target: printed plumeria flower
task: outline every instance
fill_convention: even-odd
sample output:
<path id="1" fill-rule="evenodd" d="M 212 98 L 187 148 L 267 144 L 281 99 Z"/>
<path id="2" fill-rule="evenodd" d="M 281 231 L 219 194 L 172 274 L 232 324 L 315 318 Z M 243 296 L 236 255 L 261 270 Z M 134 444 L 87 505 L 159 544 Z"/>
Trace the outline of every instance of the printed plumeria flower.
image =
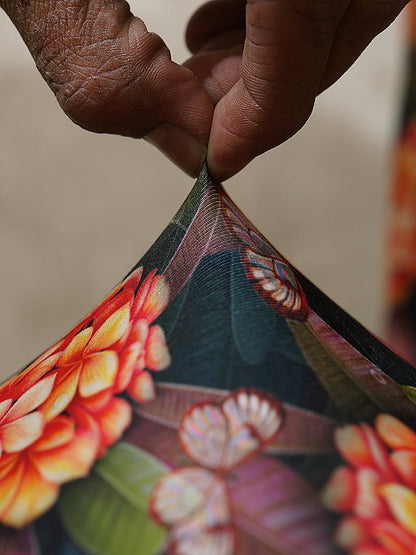
<path id="1" fill-rule="evenodd" d="M 138 401 L 148 401 L 154 397 L 153 380 L 145 368 L 152 371 L 163 370 L 171 363 L 163 331 L 160 326 L 151 325 L 167 305 L 170 292 L 164 278 L 153 271 L 140 283 L 143 268 L 139 268 L 118 288 L 63 339 L 47 351 L 26 369 L 0 387 L 0 522 L 15 527 L 23 526 L 47 510 L 56 500 L 62 483 L 87 475 L 96 458 L 104 455 L 107 448 L 118 440 L 130 423 L 132 413 L 131 404 L 115 395 L 126 389 Z"/>
<path id="2" fill-rule="evenodd" d="M 339 524 L 336 533 L 336 540 L 339 546 L 346 550 L 352 555 L 414 555 L 416 549 L 416 434 L 408 427 L 393 416 L 381 413 L 375 420 L 375 429 L 366 424 L 348 425 L 337 430 L 335 434 L 335 440 L 338 450 L 349 465 L 339 467 L 333 474 L 325 488 L 322 497 L 324 504 L 333 510 L 345 515 Z"/>
<path id="3" fill-rule="evenodd" d="M 45 424 L 45 419 L 42 413 L 36 410 L 49 396 L 52 392 L 57 372 L 53 370 L 54 364 L 59 356 L 49 356 L 47 352 L 42 358 L 16 377 L 0 387 L 0 459 L 3 453 L 16 453 L 23 450 L 41 437 Z"/>
<path id="4" fill-rule="evenodd" d="M 139 402 L 149 402 L 155 398 L 155 387 L 150 374 L 147 370 L 154 371 L 160 371 L 166 369 L 170 364 L 171 360 L 162 328 L 157 325 L 150 325 L 162 312 L 167 305 L 169 297 L 169 289 L 163 277 L 151 272 L 144 281 L 138 294 L 135 310 L 135 317 L 124 347 L 120 354 L 120 368 L 114 388 L 115 392 L 126 390 L 132 398 Z"/>
<path id="5" fill-rule="evenodd" d="M 77 394 L 82 399 L 87 399 L 108 390 L 118 394 L 126 388 L 132 397 L 139 401 L 145 401 L 154 398 L 154 386 L 150 376 L 144 369 L 155 370 L 163 370 L 171 363 L 163 331 L 158 325 L 150 326 L 168 304 L 169 290 L 163 277 L 151 272 L 139 287 L 142 271 L 140 267 L 125 283 L 92 313 L 68 344 L 56 364 L 59 372 L 53 392 L 41 408 L 48 420 L 62 412 Z"/>
<path id="6" fill-rule="evenodd" d="M 73 407 L 68 415 L 61 415 L 46 424 L 41 437 L 22 452 L 6 453 L 0 458 L 0 521 L 9 526 L 22 527 L 47 510 L 57 499 L 61 484 L 87 475 L 97 455 L 100 436 L 98 427 L 94 419 L 80 407 Z"/>
<path id="7" fill-rule="evenodd" d="M 184 451 L 196 465 L 177 468 L 171 471 L 158 480 L 151 493 L 149 504 L 150 513 L 157 522 L 169 529 L 167 552 L 182 555 L 197 553 L 201 555 L 229 555 L 235 553 L 236 535 L 233 520 L 232 502 L 227 483 L 227 475 L 239 465 L 256 456 L 277 436 L 282 424 L 282 409 L 277 400 L 259 390 L 243 388 L 227 396 L 219 405 L 207 401 L 191 406 L 184 414 L 179 429 L 179 438 Z"/>

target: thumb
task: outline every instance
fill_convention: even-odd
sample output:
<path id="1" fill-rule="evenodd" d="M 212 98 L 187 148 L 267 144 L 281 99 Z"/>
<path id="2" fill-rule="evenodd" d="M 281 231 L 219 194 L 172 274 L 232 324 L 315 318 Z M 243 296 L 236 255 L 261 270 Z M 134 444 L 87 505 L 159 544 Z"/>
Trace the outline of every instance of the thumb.
<path id="1" fill-rule="evenodd" d="M 234 86 L 218 103 L 214 112 L 208 150 L 208 165 L 213 176 L 218 179 L 225 179 L 235 174 L 256 156 L 276 146 L 289 138 L 300 129 L 310 116 L 338 25 L 349 4 L 348 0 L 252 0 L 247 0 L 246 17 L 246 37 L 243 54 L 241 76 Z"/>

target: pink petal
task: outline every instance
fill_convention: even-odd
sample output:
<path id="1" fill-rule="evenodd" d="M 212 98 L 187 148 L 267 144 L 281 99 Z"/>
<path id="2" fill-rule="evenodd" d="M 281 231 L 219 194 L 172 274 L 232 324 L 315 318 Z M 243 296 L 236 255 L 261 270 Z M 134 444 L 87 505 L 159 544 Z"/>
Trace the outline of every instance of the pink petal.
<path id="1" fill-rule="evenodd" d="M 160 326 L 154 324 L 149 330 L 146 348 L 145 367 L 154 371 L 158 371 L 166 369 L 170 365 L 171 361 L 170 355 L 166 344 L 164 332 Z"/>
<path id="2" fill-rule="evenodd" d="M 85 353 L 92 353 L 106 349 L 112 345 L 122 337 L 128 328 L 130 321 L 130 306 L 128 302 L 110 316 L 93 335 L 86 349 Z"/>
<path id="3" fill-rule="evenodd" d="M 118 355 L 113 351 L 105 351 L 92 354 L 85 358 L 79 381 L 79 392 L 82 398 L 94 395 L 113 385 L 116 378 L 118 367 Z"/>
<path id="4" fill-rule="evenodd" d="M 56 378 L 56 372 L 42 379 L 25 392 L 15 403 L 6 416 L 4 420 L 4 423 L 10 422 L 24 415 L 29 413 L 37 408 L 47 399 L 51 392 Z"/>
<path id="5" fill-rule="evenodd" d="M 65 410 L 65 409 L 72 400 L 76 392 L 82 366 L 81 363 L 67 371 L 57 382 L 51 394 L 45 402 L 40 408 L 45 417 L 46 421 L 50 421 L 56 416 Z"/>
<path id="6" fill-rule="evenodd" d="M 6 525 L 19 528 L 28 524 L 50 508 L 57 498 L 59 491 L 59 487 L 55 484 L 45 481 L 31 464 L 27 464 L 24 469 L 18 489 L 14 496 L 13 500 L 3 512 L 1 516 L 1 521 Z"/>
<path id="7" fill-rule="evenodd" d="M 14 453 L 23 450 L 39 438 L 42 434 L 44 423 L 44 417 L 41 412 L 37 411 L 24 416 L 2 427 L 1 432 L 3 448 L 5 452 Z"/>
<path id="8" fill-rule="evenodd" d="M 141 373 L 133 377 L 128 387 L 127 386 L 127 391 L 132 398 L 140 403 L 144 403 L 152 401 L 156 398 L 156 391 L 153 380 L 150 374 L 146 371 L 142 371 Z"/>
<path id="9" fill-rule="evenodd" d="M 77 333 L 64 351 L 60 359 L 59 358 L 58 366 L 64 366 L 69 364 L 73 364 L 79 361 L 82 356 L 85 349 L 93 333 L 93 327 L 89 327 Z"/>

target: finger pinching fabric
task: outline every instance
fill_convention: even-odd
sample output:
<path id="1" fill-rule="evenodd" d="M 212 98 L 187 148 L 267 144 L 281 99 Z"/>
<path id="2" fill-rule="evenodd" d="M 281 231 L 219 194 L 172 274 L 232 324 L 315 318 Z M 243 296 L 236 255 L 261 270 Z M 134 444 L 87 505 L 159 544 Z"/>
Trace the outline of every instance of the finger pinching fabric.
<path id="1" fill-rule="evenodd" d="M 220 184 L 214 183 L 204 167 L 193 189 L 160 237 L 122 282 L 67 335 L 0 387 L 0 552 L 9 555 L 36 554 L 177 555 L 251 555 L 414 554 L 416 547 L 416 375 L 414 368 L 399 358 L 315 287 L 285 259 L 235 205 Z"/>

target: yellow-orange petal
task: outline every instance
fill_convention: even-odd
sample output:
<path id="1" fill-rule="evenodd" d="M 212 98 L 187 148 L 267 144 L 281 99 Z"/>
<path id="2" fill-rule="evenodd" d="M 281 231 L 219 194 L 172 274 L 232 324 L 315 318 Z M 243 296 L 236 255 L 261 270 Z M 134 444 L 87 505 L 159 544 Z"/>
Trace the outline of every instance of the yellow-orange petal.
<path id="1" fill-rule="evenodd" d="M 371 534 L 375 540 L 389 552 L 395 555 L 413 555 L 415 551 L 416 545 L 415 538 L 407 532 L 396 522 L 390 519 L 391 520 L 377 520 L 371 523 Z"/>
<path id="2" fill-rule="evenodd" d="M 171 359 L 166 342 L 164 333 L 161 327 L 157 325 L 155 325 L 149 328 L 148 339 L 146 344 L 145 367 L 151 370 L 156 371 L 164 370 L 171 364 Z"/>
<path id="3" fill-rule="evenodd" d="M 8 391 L 13 399 L 17 399 L 27 391 L 31 387 L 35 384 L 47 373 L 51 370 L 61 355 L 60 351 L 45 358 L 41 357 L 21 372 L 14 378 L 5 383 L 1 391 Z M 42 358 L 41 362 L 38 361 Z"/>
<path id="4" fill-rule="evenodd" d="M 369 534 L 368 527 L 364 521 L 360 519 L 352 517 L 346 517 L 339 523 L 336 529 L 334 538 L 337 545 L 345 550 L 349 550 L 358 546 L 369 539 Z"/>
<path id="5" fill-rule="evenodd" d="M 97 455 L 100 437 L 100 433 L 99 428 L 94 418 L 85 410 L 80 406 L 72 404 L 69 409 L 70 417 L 74 419 L 76 427 L 75 433 L 72 440 L 64 445 L 48 451 L 39 451 L 31 450 L 31 459 L 42 476 L 46 479 L 52 482 L 61 483 L 85 476 L 87 475 Z"/>
<path id="6" fill-rule="evenodd" d="M 87 345 L 93 333 L 93 328 L 90 326 L 76 334 L 72 340 L 63 352 L 61 358 L 59 359 L 58 366 L 64 366 L 70 364 L 74 364 L 80 360 Z"/>
<path id="7" fill-rule="evenodd" d="M 122 337 L 128 328 L 130 320 L 130 305 L 128 302 L 110 316 L 93 335 L 84 353 L 92 353 L 106 349 L 112 345 Z"/>
<path id="8" fill-rule="evenodd" d="M 16 453 L 12 454 L 4 454 L 0 461 L 0 480 L 4 478 L 21 458 L 21 454 L 19 453 Z"/>
<path id="9" fill-rule="evenodd" d="M 357 485 L 357 494 L 354 509 L 355 514 L 360 517 L 368 519 L 383 518 L 388 516 L 388 510 L 385 502 L 379 493 L 382 482 L 380 474 L 375 470 L 368 468 L 358 470 L 356 475 Z"/>
<path id="10" fill-rule="evenodd" d="M 393 481 L 398 479 L 390 462 L 389 453 L 385 445 L 375 430 L 367 424 L 362 424 L 361 426 L 366 439 L 369 451 L 369 456 L 372 460 L 372 466 L 380 472 L 385 481 Z"/>
<path id="11" fill-rule="evenodd" d="M 47 424 L 40 439 L 34 444 L 31 450 L 40 451 L 44 451 L 53 449 L 67 443 L 72 440 L 75 434 L 75 424 L 72 418 L 63 415 L 59 415 Z"/>
<path id="12" fill-rule="evenodd" d="M 115 381 L 118 368 L 118 355 L 113 351 L 104 351 L 102 352 L 94 353 L 85 358 L 79 380 L 79 392 L 82 397 L 86 397 L 94 395 L 112 386 Z"/>
<path id="13" fill-rule="evenodd" d="M 75 395 L 77 388 L 82 367 L 82 362 L 72 368 L 69 368 L 63 376 L 58 380 L 50 395 L 43 405 L 40 408 L 45 417 L 45 421 L 49 421 L 65 410 Z"/>
<path id="14" fill-rule="evenodd" d="M 138 313 L 141 319 L 145 319 L 149 323 L 153 322 L 161 313 L 168 304 L 169 296 L 169 287 L 163 276 L 155 275 L 151 282 L 150 286 L 144 301 Z"/>
<path id="15" fill-rule="evenodd" d="M 18 452 L 24 449 L 36 441 L 42 434 L 44 426 L 44 417 L 42 413 L 38 411 L 36 411 L 20 418 L 2 427 L 1 431 L 2 443 L 4 451 L 10 453 Z"/>
<path id="16" fill-rule="evenodd" d="M 0 403 L 0 423 L 12 404 L 12 399 L 7 399 L 1 402 Z"/>
<path id="17" fill-rule="evenodd" d="M 416 489 L 416 451 L 400 450 L 391 453 L 390 458 L 392 465 L 400 477 L 405 483 L 408 486 L 413 489 Z"/>
<path id="18" fill-rule="evenodd" d="M 376 428 L 379 434 L 388 446 L 392 449 L 405 449 L 416 450 L 416 433 L 414 432 L 407 426 L 395 417 L 388 414 L 379 414 L 376 419 Z"/>
<path id="19" fill-rule="evenodd" d="M 143 371 L 133 377 L 127 389 L 127 391 L 132 398 L 137 401 L 141 403 L 149 402 L 155 399 L 156 395 L 156 391 L 154 383 L 150 373 L 146 371 Z"/>
<path id="20" fill-rule="evenodd" d="M 132 416 L 132 410 L 130 404 L 123 399 L 113 397 L 105 409 L 100 412 L 97 416 L 101 432 L 101 442 L 104 447 L 107 447 L 114 444 L 122 435 L 131 422 Z"/>
<path id="21" fill-rule="evenodd" d="M 106 389 L 101 392 L 89 397 L 82 398 L 82 406 L 86 409 L 91 413 L 95 413 L 105 408 L 105 407 L 113 396 L 113 392 L 112 389 Z"/>
<path id="22" fill-rule="evenodd" d="M 143 347 L 140 343 L 135 342 L 125 347 L 120 355 L 119 360 L 119 368 L 114 388 L 114 392 L 118 393 L 124 390 L 127 386 L 130 381 L 137 362 L 138 358 L 142 351 Z"/>
<path id="23" fill-rule="evenodd" d="M 321 499 L 325 506 L 336 512 L 348 512 L 353 508 L 356 496 L 356 481 L 355 472 L 347 466 L 341 466 L 333 472 L 322 493 Z"/>
<path id="24" fill-rule="evenodd" d="M 56 376 L 56 372 L 42 379 L 25 392 L 15 403 L 4 418 L 3 423 L 11 422 L 25 415 L 39 407 L 48 397 L 52 390 Z"/>
<path id="25" fill-rule="evenodd" d="M 18 528 L 23 527 L 35 519 L 51 507 L 58 497 L 59 489 L 57 485 L 44 480 L 34 467 L 30 464 L 26 464 L 22 476 L 18 489 L 11 502 L 1 515 L 1 521 L 6 525 Z"/>
<path id="26" fill-rule="evenodd" d="M 76 432 L 74 438 L 68 443 L 52 450 L 42 451 L 31 453 L 31 460 L 43 478 L 48 481 L 54 483 L 59 484 L 86 476 L 88 473 L 96 457 L 98 447 L 98 443 L 93 435 L 85 432 L 79 433 Z"/>
<path id="27" fill-rule="evenodd" d="M 19 460 L 18 456 L 14 456 L 8 463 L 5 469 L 2 468 L 0 472 L 0 493 L 1 491 L 0 500 L 0 522 L 3 522 L 2 517 L 4 512 L 12 502 L 19 488 L 21 482 L 24 469 L 24 464 Z"/>
<path id="28" fill-rule="evenodd" d="M 135 297 L 132 309 L 132 315 L 134 319 L 140 311 L 143 305 L 150 287 L 151 283 L 153 279 L 156 274 L 157 270 L 152 270 L 145 278 L 140 286 L 138 291 Z"/>
<path id="29" fill-rule="evenodd" d="M 416 492 L 403 485 L 395 483 L 390 483 L 381 486 L 380 491 L 387 503 L 390 510 L 395 518 L 402 527 L 414 536 L 416 537 Z"/>
<path id="30" fill-rule="evenodd" d="M 343 458 L 355 467 L 359 468 L 363 466 L 367 466 L 372 464 L 372 460 L 370 456 L 367 443 L 364 432 L 359 425 L 347 425 L 337 429 L 335 433 L 335 442 L 337 447 Z"/>

